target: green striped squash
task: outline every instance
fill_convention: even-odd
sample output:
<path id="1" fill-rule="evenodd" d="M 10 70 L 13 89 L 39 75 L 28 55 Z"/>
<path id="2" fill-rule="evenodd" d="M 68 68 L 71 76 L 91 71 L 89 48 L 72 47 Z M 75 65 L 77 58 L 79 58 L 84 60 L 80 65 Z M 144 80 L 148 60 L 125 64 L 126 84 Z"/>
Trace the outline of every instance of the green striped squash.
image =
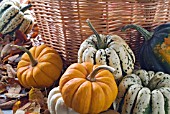
<path id="1" fill-rule="evenodd" d="M 85 62 L 89 62 L 94 64 L 107 65 L 112 67 L 116 69 L 115 75 L 115 79 L 121 80 L 120 79 L 127 74 L 129 74 L 133 72 L 135 61 L 135 56 L 133 52 L 129 46 L 120 36 L 116 35 L 110 35 L 98 34 L 97 32 L 92 25 L 88 19 L 87 22 L 89 26 L 94 33 L 93 35 L 92 35 L 82 42 L 78 51 L 78 62 L 80 63 Z"/>
<path id="2" fill-rule="evenodd" d="M 30 10 L 27 10 L 31 7 L 30 3 L 29 5 L 21 4 L 16 0 L 5 0 L 0 3 L 0 33 L 5 35 L 6 34 L 13 34 L 16 30 L 20 30 L 22 32 L 26 34 L 30 32 L 34 24 L 34 18 L 31 13 Z"/>
<path id="3" fill-rule="evenodd" d="M 140 69 L 141 70 L 134 71 L 134 73 L 125 76 L 120 83 L 118 88 L 119 88 L 118 96 L 117 97 L 116 102 L 113 103 L 116 104 L 116 109 L 122 114 L 170 114 L 170 75 L 163 72 L 160 72 L 148 71 Z"/>

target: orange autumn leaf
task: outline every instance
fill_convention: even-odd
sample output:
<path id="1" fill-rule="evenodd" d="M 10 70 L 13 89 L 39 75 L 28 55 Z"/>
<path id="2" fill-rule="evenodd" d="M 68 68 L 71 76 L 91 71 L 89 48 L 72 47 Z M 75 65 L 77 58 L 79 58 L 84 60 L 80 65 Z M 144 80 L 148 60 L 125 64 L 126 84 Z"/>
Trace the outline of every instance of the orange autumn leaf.
<path id="1" fill-rule="evenodd" d="M 17 101 L 13 106 L 12 111 L 13 109 L 14 114 L 20 107 L 21 103 L 21 101 Z"/>
<path id="2" fill-rule="evenodd" d="M 38 102 L 43 100 L 44 98 L 44 96 L 40 90 L 41 89 L 33 88 L 33 86 L 29 92 L 29 101 L 38 101 Z"/>
<path id="3" fill-rule="evenodd" d="M 39 104 L 40 104 L 40 105 L 43 110 L 47 109 L 47 104 L 45 98 L 43 94 L 40 90 L 41 89 L 35 88 L 32 87 L 30 91 L 29 92 L 29 101 L 31 102 L 35 102 Z"/>

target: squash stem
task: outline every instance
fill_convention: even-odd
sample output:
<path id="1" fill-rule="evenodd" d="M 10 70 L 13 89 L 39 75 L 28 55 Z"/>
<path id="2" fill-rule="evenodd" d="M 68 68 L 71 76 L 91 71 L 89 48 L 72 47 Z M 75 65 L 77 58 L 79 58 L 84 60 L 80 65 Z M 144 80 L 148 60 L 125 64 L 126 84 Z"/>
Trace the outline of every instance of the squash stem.
<path id="1" fill-rule="evenodd" d="M 156 76 L 152 78 L 149 82 L 147 86 L 150 90 L 152 90 L 156 89 L 157 84 L 163 79 L 159 76 L 159 77 Z"/>
<path id="2" fill-rule="evenodd" d="M 96 35 L 97 39 L 97 48 L 100 49 L 105 49 L 107 46 L 106 45 L 102 40 L 100 36 L 91 23 L 89 19 L 88 19 L 85 21 L 89 24 L 88 25 L 95 35 Z"/>
<path id="3" fill-rule="evenodd" d="M 32 67 L 36 66 L 38 63 L 33 57 L 29 50 L 22 46 L 14 45 L 10 45 L 17 48 L 27 53 L 30 59 Z"/>
<path id="4" fill-rule="evenodd" d="M 125 26 L 122 28 L 122 31 L 127 31 L 125 30 L 131 28 L 135 29 L 144 36 L 146 42 L 148 40 L 152 37 L 153 33 L 149 32 L 145 29 L 138 25 L 130 24 Z"/>
<path id="5" fill-rule="evenodd" d="M 87 80 L 91 81 L 92 82 L 96 81 L 95 76 L 98 72 L 98 71 L 102 69 L 107 70 L 108 70 L 112 73 L 116 72 L 115 71 L 115 69 L 109 66 L 105 65 L 100 65 L 100 66 L 93 70 L 93 72 L 92 72 L 87 76 Z"/>
<path id="6" fill-rule="evenodd" d="M 26 5 L 25 7 L 21 8 L 20 12 L 21 11 L 24 12 L 29 9 L 32 5 L 30 4 Z"/>

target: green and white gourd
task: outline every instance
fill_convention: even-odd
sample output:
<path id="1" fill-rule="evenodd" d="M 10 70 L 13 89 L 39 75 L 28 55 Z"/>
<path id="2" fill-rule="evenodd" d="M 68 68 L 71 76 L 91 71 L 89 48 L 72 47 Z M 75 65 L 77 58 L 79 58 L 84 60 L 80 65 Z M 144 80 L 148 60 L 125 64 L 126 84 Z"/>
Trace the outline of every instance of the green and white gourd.
<path id="1" fill-rule="evenodd" d="M 64 102 L 61 94 L 59 89 L 59 85 L 58 87 L 53 88 L 49 93 L 47 100 L 48 110 L 49 108 L 50 114 L 79 114 L 73 110 L 73 109 L 66 106 Z"/>
<path id="2" fill-rule="evenodd" d="M 93 35 L 92 35 L 81 44 L 79 49 L 78 52 L 78 61 L 79 63 L 86 62 L 90 62 L 94 64 L 108 65 L 116 69 L 115 79 L 119 79 L 124 75 L 132 73 L 132 72 L 134 68 L 135 58 L 135 56 L 133 52 L 128 45 L 120 36 L 116 35 L 108 35 L 98 34 L 97 32 L 92 25 L 88 19 L 87 22 L 87 23 L 94 33 Z"/>
<path id="3" fill-rule="evenodd" d="M 32 30 L 34 23 L 34 18 L 31 13 L 30 10 L 28 10 L 31 6 L 30 4 L 25 6 L 25 4 L 20 4 L 19 1 L 15 0 L 5 0 L 0 3 L 0 33 L 3 34 L 10 34 L 14 35 L 13 34 L 16 30 L 20 30 L 22 32 L 26 34 L 30 32 Z"/>
<path id="4" fill-rule="evenodd" d="M 135 71 L 134 70 L 134 74 L 130 74 L 125 76 L 120 83 L 118 89 L 119 87 L 119 90 L 117 98 L 115 102 L 116 102 L 116 110 L 120 112 L 122 114 L 170 114 L 170 75 L 162 72 L 157 72 L 155 73 L 152 71 L 141 70 L 143 69 Z"/>

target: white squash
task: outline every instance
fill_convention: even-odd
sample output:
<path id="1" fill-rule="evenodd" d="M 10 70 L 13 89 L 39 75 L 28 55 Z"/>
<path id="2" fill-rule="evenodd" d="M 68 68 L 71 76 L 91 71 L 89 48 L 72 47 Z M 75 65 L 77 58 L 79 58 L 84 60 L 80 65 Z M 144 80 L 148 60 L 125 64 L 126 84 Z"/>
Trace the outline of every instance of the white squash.
<path id="1" fill-rule="evenodd" d="M 60 92 L 59 90 L 59 86 L 54 88 L 50 91 L 50 92 L 48 96 L 47 102 L 48 106 L 48 108 L 51 114 L 79 114 L 73 110 L 73 109 L 66 106 L 64 102 Z"/>

